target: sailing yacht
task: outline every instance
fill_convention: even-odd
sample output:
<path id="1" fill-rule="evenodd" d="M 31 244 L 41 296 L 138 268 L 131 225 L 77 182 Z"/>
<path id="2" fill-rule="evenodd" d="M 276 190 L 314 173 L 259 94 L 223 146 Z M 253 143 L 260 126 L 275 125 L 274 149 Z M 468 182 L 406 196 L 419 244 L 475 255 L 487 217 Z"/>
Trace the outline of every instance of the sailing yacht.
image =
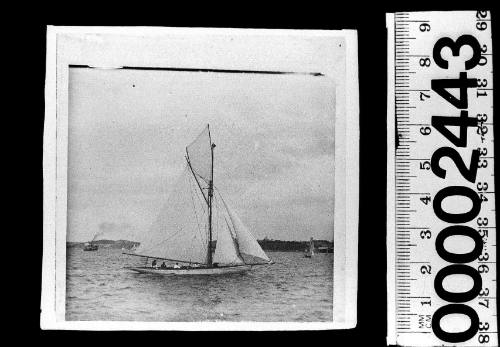
<path id="1" fill-rule="evenodd" d="M 214 184 L 214 174 L 213 169 L 215 144 L 211 140 L 209 124 L 201 133 L 186 149 L 186 165 L 183 173 L 174 185 L 169 197 L 149 231 L 136 249 L 126 254 L 145 258 L 146 262 L 144 266 L 127 267 L 127 269 L 141 273 L 150 273 L 166 275 L 217 275 L 246 272 L 258 265 L 272 264 L 272 262 L 236 213 L 223 198 Z M 165 265 L 165 262 L 176 263 L 175 266 Z M 157 265 L 159 260 L 164 262 L 161 267 Z M 150 259 L 154 261 L 154 266 L 148 264 Z"/>
<path id="2" fill-rule="evenodd" d="M 304 255 L 307 258 L 312 258 L 314 255 L 315 254 L 314 249 L 314 241 L 312 237 L 311 236 L 309 247 L 306 251 Z"/>

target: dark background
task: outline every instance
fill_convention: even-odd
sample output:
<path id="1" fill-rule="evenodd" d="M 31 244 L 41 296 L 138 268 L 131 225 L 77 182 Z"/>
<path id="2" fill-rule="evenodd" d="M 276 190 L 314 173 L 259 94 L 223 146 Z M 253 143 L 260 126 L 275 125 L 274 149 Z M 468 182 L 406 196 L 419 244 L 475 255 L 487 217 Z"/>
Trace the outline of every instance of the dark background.
<path id="1" fill-rule="evenodd" d="M 28 261 L 33 265 L 29 274 L 18 274 L 12 281 L 15 294 L 22 295 L 9 319 L 15 328 L 20 330 L 19 339 L 30 336 L 49 342 L 55 339 L 68 343 L 91 343 L 110 341 L 114 344 L 125 342 L 143 345 L 173 345 L 191 343 L 193 338 L 204 344 L 217 344 L 224 342 L 232 345 L 253 342 L 283 345 L 294 343 L 311 345 L 362 346 L 386 346 L 386 165 L 386 41 L 385 12 L 420 10 L 492 10 L 494 37 L 497 30 L 498 11 L 485 2 L 461 5 L 456 2 L 441 5 L 417 3 L 390 6 L 379 3 L 366 5 L 359 1 L 349 3 L 332 2 L 330 6 L 306 2 L 296 3 L 290 2 L 271 8 L 269 2 L 265 4 L 235 2 L 218 7 L 211 3 L 201 6 L 189 2 L 184 10 L 167 3 L 159 7 L 134 2 L 133 7 L 122 2 L 112 9 L 88 3 L 81 3 L 77 8 L 67 9 L 65 4 L 57 9 L 44 6 L 39 8 L 29 7 L 29 12 L 4 13 L 15 17 L 22 30 L 14 35 L 15 43 L 8 57 L 13 64 L 21 64 L 25 67 L 16 80 L 23 97 L 18 106 L 23 110 L 13 115 L 21 122 L 22 135 L 16 139 L 25 146 L 19 146 L 23 163 L 26 156 L 35 159 L 28 164 L 29 180 L 23 180 L 20 199 L 14 204 L 24 213 L 17 217 L 23 229 L 30 228 L 29 241 L 24 250 L 26 257 L 15 255 L 13 261 Z M 43 197 L 42 174 L 42 149 L 43 139 L 46 25 L 100 25 L 261 28 L 304 29 L 358 29 L 359 86 L 360 90 L 360 191 L 358 269 L 358 323 L 356 329 L 340 331 L 302 332 L 187 333 L 179 332 L 91 332 L 41 331 L 39 327 L 41 278 Z M 27 242 L 17 233 L 16 242 Z M 494 57 L 494 65 L 498 66 L 498 57 Z M 498 76 L 493 83 L 498 85 Z"/>

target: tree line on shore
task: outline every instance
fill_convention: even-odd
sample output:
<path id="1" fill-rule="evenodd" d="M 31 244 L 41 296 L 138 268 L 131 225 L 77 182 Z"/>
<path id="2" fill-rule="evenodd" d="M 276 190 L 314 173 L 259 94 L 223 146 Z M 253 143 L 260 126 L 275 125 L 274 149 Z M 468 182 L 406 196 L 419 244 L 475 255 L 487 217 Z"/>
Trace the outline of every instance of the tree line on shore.
<path id="1" fill-rule="evenodd" d="M 275 251 L 303 251 L 309 247 L 310 241 L 295 241 L 273 240 L 266 238 L 262 240 L 257 241 L 264 250 Z M 97 240 L 92 243 L 106 248 L 119 249 L 125 248 L 126 249 L 131 249 L 139 245 L 139 242 L 124 240 Z M 315 248 L 326 248 L 330 249 L 333 248 L 333 242 L 325 240 L 314 240 L 314 244 Z M 67 247 L 82 247 L 86 242 L 68 242 Z M 216 247 L 216 241 L 213 241 L 213 247 Z"/>

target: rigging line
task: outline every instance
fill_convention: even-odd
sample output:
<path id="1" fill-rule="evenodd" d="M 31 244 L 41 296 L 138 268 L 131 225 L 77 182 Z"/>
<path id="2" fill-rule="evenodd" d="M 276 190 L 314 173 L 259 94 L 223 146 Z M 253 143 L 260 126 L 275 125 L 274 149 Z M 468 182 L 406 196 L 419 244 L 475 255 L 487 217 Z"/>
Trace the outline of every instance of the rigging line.
<path id="1" fill-rule="evenodd" d="M 183 232 L 183 230 L 181 229 L 176 230 L 174 233 L 173 233 L 165 238 L 159 243 L 160 245 L 165 243 L 166 242 L 171 240 Z"/>
<path id="2" fill-rule="evenodd" d="M 220 192 L 217 188 L 214 187 L 218 196 L 224 205 L 224 211 L 225 211 L 230 222 L 230 224 L 228 221 L 225 215 L 224 219 L 228 228 L 229 229 L 238 255 L 244 263 L 243 255 L 242 257 L 242 253 L 240 250 L 235 227 L 232 219 L 227 208 L 223 198 Z M 217 203 L 219 203 L 219 199 L 217 199 Z M 232 228 L 230 226 L 231 224 Z"/>
<path id="3" fill-rule="evenodd" d="M 193 205 L 193 209 L 195 214 L 196 221 L 198 226 L 198 230 L 199 228 L 200 230 L 198 217 L 197 213 L 194 199 L 193 194 L 193 189 L 191 180 L 189 180 L 189 184 L 191 196 L 191 200 Z"/>
<path id="4" fill-rule="evenodd" d="M 175 237 L 181 232 L 181 230 L 177 230 L 177 231 L 163 239 L 163 240 L 159 242 L 159 245 L 161 245 L 168 241 L 172 240 Z M 181 176 L 176 182 L 178 183 L 179 181 L 182 182 L 182 178 L 187 179 L 185 178 L 190 176 L 188 175 L 187 174 L 187 166 L 181 175 Z M 147 239 L 151 242 L 153 240 L 153 236 L 152 236 Z M 167 199 L 168 202 L 171 196 L 173 192 L 172 191 Z M 168 204 L 166 203 L 165 203 L 164 206 Z"/>
<path id="5" fill-rule="evenodd" d="M 206 209 L 205 211 L 206 205 L 201 199 L 198 192 L 194 194 L 196 195 L 200 206 L 201 206 L 202 216 L 202 220 L 205 220 L 205 218 L 203 218 L 206 214 Z M 208 240 L 208 236 L 203 233 L 201 235 L 203 244 L 204 246 L 207 244 Z M 200 230 L 207 230 L 207 226 L 205 222 L 203 225 L 203 228 L 200 228 Z"/>
<path id="6" fill-rule="evenodd" d="M 224 205 L 224 206 L 226 205 L 224 200 L 218 188 L 215 185 L 213 186 L 214 192 L 215 190 L 218 195 L 220 199 Z"/>
<path id="7" fill-rule="evenodd" d="M 207 184 L 209 184 L 209 181 L 206 181 L 208 180 L 199 174 L 197 173 L 193 173 L 197 176 Z"/>
<path id="8" fill-rule="evenodd" d="M 168 236 L 158 243 L 158 245 L 162 245 L 176 237 L 184 231 L 182 229 L 178 229 L 177 231 L 172 234 Z M 153 240 L 153 237 L 151 237 L 150 240 Z"/>
<path id="9" fill-rule="evenodd" d="M 218 206 L 218 211 L 223 211 L 221 216 L 219 215 L 218 225 L 223 223 L 222 219 L 223 219 L 227 228 L 229 232 L 229 236 L 231 237 L 231 241 L 233 242 L 233 246 L 237 256 L 241 262 L 245 263 L 245 262 L 239 248 L 239 244 L 236 235 L 235 231 L 232 230 L 229 224 L 225 215 L 224 214 L 224 210 L 221 209 L 220 204 L 219 198 L 220 198 L 220 193 L 217 192 L 219 196 L 219 197 L 218 199 L 215 195 L 214 197 L 215 203 L 216 201 L 216 206 Z M 220 229 L 224 228 L 224 226 L 223 225 Z M 234 230 L 234 225 L 233 228 Z"/>
<path id="10" fill-rule="evenodd" d="M 158 219 L 161 218 L 161 213 L 164 209 L 167 204 L 172 193 L 171 191 L 168 191 L 168 195 L 166 192 L 166 188 L 164 184 L 162 188 L 163 190 L 162 194 L 164 197 L 164 202 L 157 218 L 152 224 L 150 227 L 150 231 L 157 223 Z M 141 246 L 144 245 L 148 245 L 149 243 L 149 247 L 151 247 L 151 243 L 153 243 L 154 237 L 151 232 L 150 232 L 147 237 L 145 237 L 143 242 L 141 242 Z M 176 235 L 174 234 L 159 242 L 160 245 L 167 241 L 171 239 L 171 238 Z M 184 175 L 184 172 L 183 172 L 176 182 L 178 182 L 180 178 Z M 186 171 L 187 167 L 183 170 Z"/>
<path id="11" fill-rule="evenodd" d="M 163 245 L 168 242 L 180 235 L 184 230 L 180 229 L 177 230 L 177 231 L 172 234 L 171 234 L 164 238 L 158 243 L 155 244 L 157 245 Z M 184 179 L 184 183 L 190 176 L 186 167 L 186 170 L 184 170 L 183 176 L 180 180 L 181 183 Z M 149 243 L 151 244 L 153 239 L 153 237 L 152 236 L 148 238 Z M 194 246 L 192 242 L 191 244 L 192 248 L 190 249 L 191 251 Z M 186 183 L 191 183 L 191 180 Z"/>
<path id="12" fill-rule="evenodd" d="M 236 233 L 235 228 L 229 215 L 228 216 L 231 223 L 229 223 L 227 218 L 224 215 L 223 217 L 227 227 L 230 233 L 231 238 L 234 244 L 236 252 L 240 259 L 244 262 L 239 246 L 239 244 Z M 217 191 L 218 196 L 222 201 L 222 197 L 219 191 Z M 217 204 L 219 204 L 219 199 L 217 199 Z M 232 229 L 231 227 L 232 224 Z"/>
<path id="13" fill-rule="evenodd" d="M 184 230 L 180 229 L 179 230 L 166 239 L 163 240 L 160 244 L 160 245 L 163 244 L 168 241 L 180 234 Z M 195 243 L 191 241 L 189 249 L 191 256 L 194 252 L 193 251 L 197 250 L 193 247 L 195 247 Z M 190 184 L 189 177 L 189 175 L 185 175 L 184 177 L 184 181 L 188 180 L 188 182 L 184 182 Z M 189 262 L 192 262 L 192 255 L 189 259 Z M 196 235 L 194 232 L 194 237 L 195 239 Z"/>
<path id="14" fill-rule="evenodd" d="M 197 198 L 200 203 L 201 207 L 202 205 L 202 210 L 203 216 L 204 216 L 206 212 L 204 207 L 207 203 L 207 200 L 205 196 L 202 191 L 202 195 L 205 203 L 201 202 L 201 198 L 200 198 L 199 194 L 194 194 Z M 201 190 L 202 190 L 201 185 L 200 187 L 198 180 L 197 182 L 196 177 L 194 178 L 197 184 L 200 189 Z M 193 173 L 194 175 L 194 172 Z M 196 189 L 195 190 L 196 192 Z"/>
<path id="15" fill-rule="evenodd" d="M 169 241 L 170 241 L 175 237 L 180 234 L 182 230 L 181 229 L 177 231 L 173 234 L 164 239 L 158 243 L 158 245 L 162 245 Z"/>
<path id="16" fill-rule="evenodd" d="M 219 233 L 221 229 L 220 226 L 220 217 L 219 208 L 217 206 L 217 201 L 215 205 L 216 218 L 216 231 L 217 237 L 219 237 Z M 214 198 L 213 201 L 215 200 Z M 215 199 L 215 196 L 214 197 Z"/>
<path id="17" fill-rule="evenodd" d="M 216 207 L 218 219 L 217 218 L 218 227 L 221 223 L 221 219 L 224 218 L 223 211 L 220 206 L 219 202 L 216 196 L 217 195 L 214 195 L 214 199 Z M 221 212 L 222 210 L 222 214 Z M 220 228 L 222 228 L 221 226 Z"/>
<path id="18" fill-rule="evenodd" d="M 199 193 L 194 193 L 197 197 L 198 201 L 198 205 L 201 209 L 201 225 L 199 229 L 199 235 L 203 245 L 203 248 L 206 252 L 208 249 L 208 236 L 207 232 L 208 228 L 206 224 L 206 218 L 204 218 L 206 214 L 205 207 L 206 209 L 206 204 L 202 201 L 199 195 Z"/>
<path id="19" fill-rule="evenodd" d="M 193 175 L 204 198 L 207 205 L 208 205 L 208 197 L 205 197 L 203 190 L 201 186 L 191 165 L 189 157 L 188 149 L 186 146 L 186 158 L 187 164 L 189 167 Z"/>
<path id="20" fill-rule="evenodd" d="M 195 242 L 191 242 L 191 247 L 189 249 L 190 251 L 197 250 L 193 247 L 195 247 L 194 244 L 195 246 Z M 193 239 L 196 239 L 196 234 L 194 234 Z M 191 254 L 195 253 L 193 252 L 189 253 Z M 191 256 L 189 259 L 192 260 Z"/>
<path id="21" fill-rule="evenodd" d="M 202 202 L 199 194 L 195 194 L 202 207 L 202 212 L 204 216 L 206 212 L 205 209 L 206 203 L 204 203 Z M 203 197 L 205 196 L 202 193 Z"/>
<path id="22" fill-rule="evenodd" d="M 189 185 L 191 193 L 191 199 L 193 204 L 193 208 L 195 215 L 196 221 L 198 228 L 198 233 L 202 234 L 201 233 L 201 230 L 196 209 L 195 202 L 193 196 L 193 189 L 192 182 L 190 179 L 189 184 Z M 200 244 L 203 246 L 204 244 L 203 240 L 199 239 Z M 195 237 L 196 239 L 196 235 L 195 233 Z"/>
<path id="23" fill-rule="evenodd" d="M 219 190 L 214 186 L 215 190 L 216 190 L 218 195 L 219 195 L 220 200 L 221 200 L 225 208 L 225 209 L 229 215 L 229 211 L 227 210 L 227 206 L 224 200 L 224 199 L 221 194 Z M 232 221 L 231 217 L 229 216 L 231 220 Z"/>
<path id="24" fill-rule="evenodd" d="M 134 253 L 130 253 L 122 252 L 122 254 L 126 254 L 127 255 L 141 257 L 155 259 L 161 259 L 169 261 L 173 261 L 185 263 L 203 264 L 205 263 L 188 261 L 187 260 L 175 259 L 159 257 Z"/>
<path id="25" fill-rule="evenodd" d="M 208 124 L 206 127 L 205 125 L 203 129 L 196 138 L 188 145 L 186 146 L 188 147 L 192 146 L 195 143 L 202 137 L 205 135 L 205 131 L 209 131 L 208 128 Z"/>

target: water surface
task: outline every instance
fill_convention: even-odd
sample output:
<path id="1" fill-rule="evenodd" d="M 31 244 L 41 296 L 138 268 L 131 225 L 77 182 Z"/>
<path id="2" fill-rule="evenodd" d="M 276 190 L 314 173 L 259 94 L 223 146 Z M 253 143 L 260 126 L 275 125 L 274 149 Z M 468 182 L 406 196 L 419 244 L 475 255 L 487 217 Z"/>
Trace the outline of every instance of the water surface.
<path id="1" fill-rule="evenodd" d="M 102 248 L 94 252 L 85 252 L 79 248 L 68 248 L 67 255 L 66 320 L 154 321 L 177 322 L 200 321 L 219 321 L 330 322 L 333 318 L 333 254 L 319 254 L 312 258 L 305 258 L 301 252 L 266 252 L 275 264 L 268 266 L 258 266 L 248 273 L 219 276 L 163 276 L 135 273 L 122 267 L 127 266 L 137 266 L 145 263 L 142 259 L 121 254 L 121 250 Z"/>

